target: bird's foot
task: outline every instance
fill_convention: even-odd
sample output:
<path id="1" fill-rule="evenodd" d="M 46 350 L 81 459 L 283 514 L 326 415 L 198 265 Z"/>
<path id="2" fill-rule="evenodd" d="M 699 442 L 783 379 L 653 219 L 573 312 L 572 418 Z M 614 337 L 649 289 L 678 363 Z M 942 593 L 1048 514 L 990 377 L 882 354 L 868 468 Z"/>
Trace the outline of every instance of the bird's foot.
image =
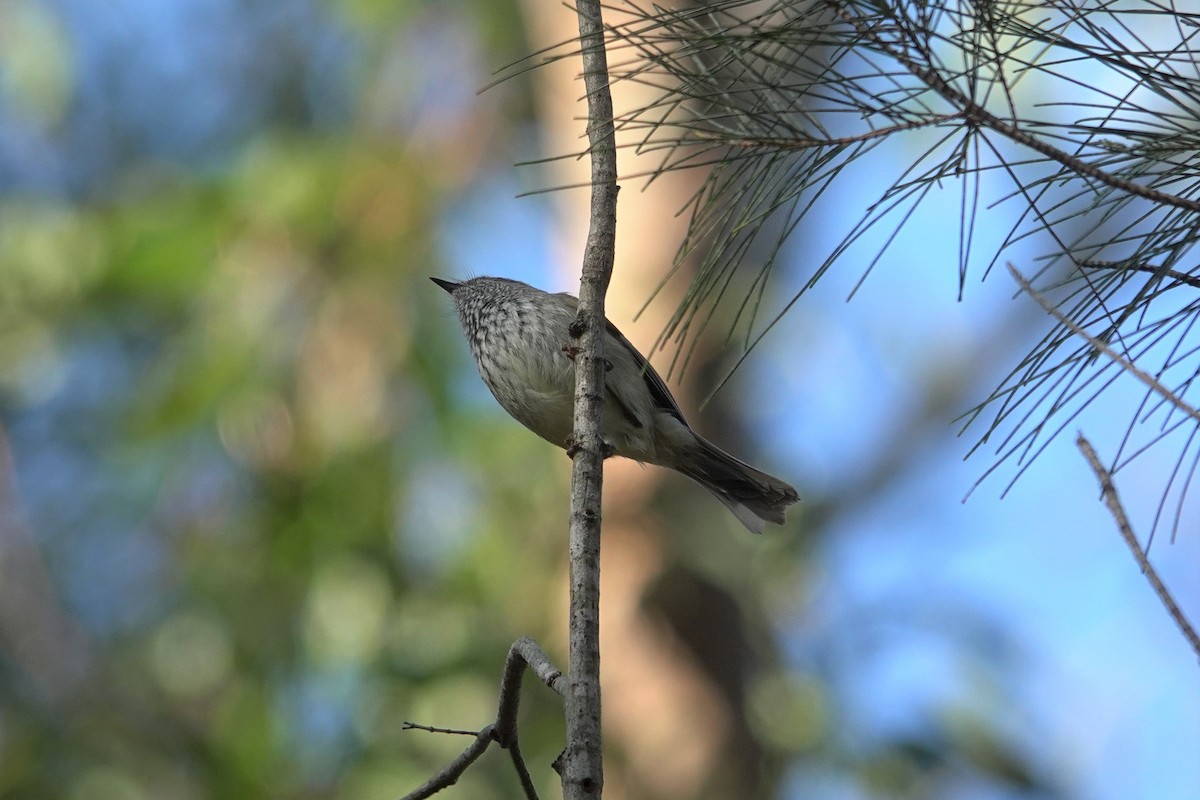
<path id="1" fill-rule="evenodd" d="M 567 456 L 572 459 L 583 449 L 583 446 L 576 442 L 574 436 L 572 435 L 567 438 L 565 451 Z M 615 455 L 616 451 L 615 447 L 610 443 L 604 439 L 600 439 L 599 446 L 602 459 L 607 459 Z"/>
<path id="2" fill-rule="evenodd" d="M 575 361 L 578 355 L 582 352 L 582 348 L 572 345 L 566 345 L 561 348 L 561 350 L 570 360 Z M 604 359 L 605 371 L 610 373 L 614 367 L 614 363 L 607 359 Z"/>

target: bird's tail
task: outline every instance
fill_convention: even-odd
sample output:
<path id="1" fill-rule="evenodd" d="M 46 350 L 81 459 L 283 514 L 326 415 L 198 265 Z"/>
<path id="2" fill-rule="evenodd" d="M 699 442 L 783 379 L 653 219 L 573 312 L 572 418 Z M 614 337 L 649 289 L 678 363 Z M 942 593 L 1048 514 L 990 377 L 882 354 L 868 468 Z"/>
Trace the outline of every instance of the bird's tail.
<path id="1" fill-rule="evenodd" d="M 796 490 L 785 482 L 750 466 L 726 453 L 696 434 L 694 444 L 685 449 L 675 469 L 701 484 L 732 512 L 743 525 L 753 533 L 762 533 L 766 522 L 784 525 L 786 508 L 799 500 Z"/>

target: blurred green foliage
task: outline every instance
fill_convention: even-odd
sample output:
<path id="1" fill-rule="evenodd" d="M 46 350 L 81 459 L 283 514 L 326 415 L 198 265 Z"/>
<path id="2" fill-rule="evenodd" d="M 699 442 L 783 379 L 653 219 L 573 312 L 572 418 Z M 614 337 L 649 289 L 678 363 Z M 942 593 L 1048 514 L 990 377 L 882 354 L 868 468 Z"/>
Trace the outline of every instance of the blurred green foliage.
<path id="1" fill-rule="evenodd" d="M 0 319 L 4 403 L 19 476 L 32 448 L 52 437 L 72 452 L 82 490 L 55 496 L 56 509 L 25 509 L 66 597 L 111 608 L 80 608 L 85 673 L 60 686 L 38 687 L 38 662 L 4 658 L 0 793 L 7 797 L 394 797 L 424 779 L 459 746 L 455 740 L 399 731 L 406 718 L 480 727 L 493 712 L 499 664 L 516 634 L 546 629 L 546 602 L 559 558 L 554 548 L 534 546 L 558 535 L 564 475 L 533 439 L 503 428 L 447 387 L 464 365 L 452 321 L 425 274 L 442 272 L 431 236 L 440 189 L 422 173 L 424 161 L 393 142 L 362 137 L 322 141 L 290 136 L 259 141 L 220 179 L 166 181 L 144 196 L 98 208 L 10 199 L 2 207 L 3 314 Z M 128 528 L 140 528 L 152 554 L 124 552 L 101 568 L 77 556 L 78 535 L 122 552 Z M 526 732 L 531 758 L 553 758 L 556 714 L 538 714 Z M 506 796 L 504 763 L 496 759 L 469 777 L 470 797 Z M 99 370 L 97 398 L 77 396 L 88 370 Z M 21 608 L 28 621 L 76 611 L 66 609 Z M 47 420 L 54 430 L 26 431 L 35 419 Z"/>
<path id="2" fill-rule="evenodd" d="M 451 387 L 466 367 L 451 315 L 427 274 L 459 274 L 464 266 L 445 264 L 436 238 L 443 209 L 486 162 L 477 137 L 424 130 L 419 108 L 401 132 L 367 119 L 338 133 L 291 125 L 254 132 L 219 169 L 201 171 L 130 155 L 106 190 L 87 202 L 14 189 L 0 197 L 0 406 L 12 458 L 5 552 L 20 551 L 33 570 L 4 569 L 4 647 L 0 649 L 0 796 L 17 798 L 396 797 L 425 779 L 461 746 L 455 739 L 400 731 L 404 719 L 479 728 L 493 713 L 502 654 L 517 634 L 544 632 L 559 559 L 554 547 L 565 495 L 563 469 L 534 440 L 496 422 L 499 414 Z M 422 4 L 341 3 L 368 57 L 362 98 L 371 101 L 370 64 L 384 64 Z M 561 732 L 551 700 L 530 692 L 525 750 L 540 764 L 553 759 Z M 460 790 L 478 798 L 512 796 L 510 768 L 497 756 L 473 771 Z M 489 11 L 460 26 L 469 35 L 499 40 L 493 26 L 514 24 L 513 9 L 505 4 L 483 4 Z M 10 72 L 6 91 L 51 102 L 50 89 Z M 495 103 L 452 110 L 487 128 Z M 38 55 L 5 49 L 9 66 Z M 50 668 L 58 658 L 77 662 L 71 671 Z M 41 644 L 21 646 L 31 631 Z"/>

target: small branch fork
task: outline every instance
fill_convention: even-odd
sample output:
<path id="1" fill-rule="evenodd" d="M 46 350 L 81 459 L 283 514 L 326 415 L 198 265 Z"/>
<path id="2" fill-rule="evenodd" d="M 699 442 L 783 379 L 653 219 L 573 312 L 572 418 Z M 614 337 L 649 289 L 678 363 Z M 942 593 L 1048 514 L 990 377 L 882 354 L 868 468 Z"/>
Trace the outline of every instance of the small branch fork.
<path id="1" fill-rule="evenodd" d="M 1200 422 L 1200 411 L 1190 405 L 1153 376 L 1135 366 L 1132 362 L 1092 335 L 1065 315 L 1031 285 L 1029 281 L 1009 262 L 1008 269 L 1022 290 L 1038 303 L 1044 310 L 1072 332 L 1084 339 L 1097 351 L 1102 353 L 1113 361 L 1123 370 L 1133 375 L 1157 394 L 1184 414 Z"/>
<path id="2" fill-rule="evenodd" d="M 423 800 L 455 784 L 464 772 L 495 742 L 508 751 L 523 788 L 527 800 L 537 800 L 537 794 L 519 748 L 517 728 L 517 717 L 522 679 L 527 668 L 532 669 L 541 681 L 560 696 L 566 698 L 567 679 L 532 638 L 522 637 L 513 644 L 507 655 L 500 691 L 499 705 L 496 720 L 477 732 L 433 727 L 406 722 L 403 729 L 448 734 L 474 736 L 474 740 L 460 755 L 421 786 L 407 795 L 401 800 Z"/>
<path id="3" fill-rule="evenodd" d="M 1113 482 L 1111 472 L 1104 467 L 1090 442 L 1080 433 L 1077 438 L 1076 444 L 1091 467 L 1099 482 L 1103 499 L 1114 519 L 1121 535 L 1156 594 L 1178 627 L 1198 658 L 1200 658 L 1200 637 L 1150 562 L 1130 524 Z"/>

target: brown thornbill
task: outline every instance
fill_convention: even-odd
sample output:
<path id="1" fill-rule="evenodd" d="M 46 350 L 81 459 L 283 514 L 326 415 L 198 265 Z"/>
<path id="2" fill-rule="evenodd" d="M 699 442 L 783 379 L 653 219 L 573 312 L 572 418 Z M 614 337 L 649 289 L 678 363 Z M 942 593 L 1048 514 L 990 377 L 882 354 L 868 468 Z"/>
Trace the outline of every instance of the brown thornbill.
<path id="1" fill-rule="evenodd" d="M 548 441 L 565 448 L 572 433 L 575 380 L 569 328 L 576 317 L 578 299 L 565 293 L 551 294 L 519 281 L 494 277 L 479 277 L 460 282 L 431 278 L 451 295 L 481 377 L 501 406 L 526 427 Z M 606 320 L 607 336 L 603 347 L 606 361 L 604 438 L 615 454 L 676 470 L 703 485 L 752 532 L 761 533 L 766 522 L 784 524 L 786 508 L 800 499 L 792 486 L 729 455 L 692 431 L 663 380 L 612 323 Z"/>

